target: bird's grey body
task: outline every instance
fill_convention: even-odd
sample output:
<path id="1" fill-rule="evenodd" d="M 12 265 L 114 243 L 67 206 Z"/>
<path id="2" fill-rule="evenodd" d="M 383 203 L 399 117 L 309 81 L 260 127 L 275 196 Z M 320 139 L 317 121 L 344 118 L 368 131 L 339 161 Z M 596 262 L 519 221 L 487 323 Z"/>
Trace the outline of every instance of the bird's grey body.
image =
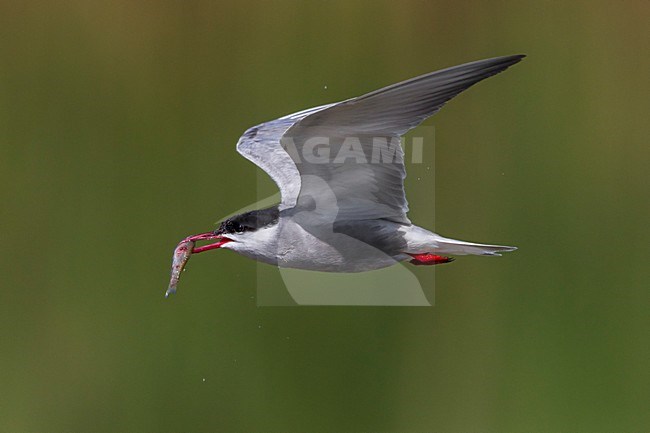
<path id="1" fill-rule="evenodd" d="M 334 272 L 359 272 L 383 268 L 408 259 L 418 264 L 444 263 L 450 260 L 437 254 L 466 255 L 497 255 L 515 247 L 479 244 L 445 238 L 411 223 L 407 215 L 408 207 L 403 182 L 406 175 L 399 137 L 436 112 L 449 100 L 475 83 L 500 72 L 521 60 L 525 56 L 517 55 L 477 61 L 424 75 L 355 98 L 302 111 L 248 129 L 236 144 L 238 152 L 267 172 L 279 187 L 282 199 L 278 206 L 235 216 L 223 222 L 215 232 L 189 237 L 189 241 L 219 239 L 217 244 L 196 248 L 194 253 L 213 248 L 227 248 L 250 258 L 281 267 Z"/>
<path id="2" fill-rule="evenodd" d="M 477 244 L 445 238 L 413 224 L 405 224 L 381 219 L 340 221 L 335 223 L 311 212 L 291 209 L 279 212 L 279 218 L 277 222 L 248 233 L 244 232 L 230 236 L 235 237 L 238 241 L 225 243 L 221 248 L 230 249 L 249 258 L 280 267 L 332 272 L 359 272 L 373 270 L 391 266 L 399 262 L 413 259 L 413 255 L 430 253 L 460 255 L 472 254 L 481 255 L 496 255 L 500 252 L 513 250 L 513 247 Z"/>

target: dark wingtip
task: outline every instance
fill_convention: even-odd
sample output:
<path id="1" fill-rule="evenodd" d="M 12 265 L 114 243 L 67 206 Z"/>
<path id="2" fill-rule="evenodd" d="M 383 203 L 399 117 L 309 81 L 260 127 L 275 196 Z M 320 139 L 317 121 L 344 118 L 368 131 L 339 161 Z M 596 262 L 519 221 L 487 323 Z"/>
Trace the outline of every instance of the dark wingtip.
<path id="1" fill-rule="evenodd" d="M 496 58 L 495 60 L 501 60 L 501 61 L 509 66 L 511 66 L 519 62 L 524 58 L 527 56 L 524 54 L 515 54 L 517 55 L 512 55 L 500 57 Z"/>

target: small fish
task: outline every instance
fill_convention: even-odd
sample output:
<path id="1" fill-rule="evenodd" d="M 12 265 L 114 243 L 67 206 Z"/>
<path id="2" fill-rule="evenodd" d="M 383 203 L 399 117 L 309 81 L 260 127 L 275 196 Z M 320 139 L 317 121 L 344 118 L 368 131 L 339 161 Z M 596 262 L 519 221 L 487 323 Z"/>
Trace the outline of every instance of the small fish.
<path id="1" fill-rule="evenodd" d="M 179 243 L 175 249 L 173 255 L 171 271 L 171 276 L 169 286 L 165 294 L 166 299 L 171 294 L 175 293 L 178 282 L 180 278 L 180 275 L 188 261 L 193 251 L 195 244 L 193 240 L 185 239 Z"/>

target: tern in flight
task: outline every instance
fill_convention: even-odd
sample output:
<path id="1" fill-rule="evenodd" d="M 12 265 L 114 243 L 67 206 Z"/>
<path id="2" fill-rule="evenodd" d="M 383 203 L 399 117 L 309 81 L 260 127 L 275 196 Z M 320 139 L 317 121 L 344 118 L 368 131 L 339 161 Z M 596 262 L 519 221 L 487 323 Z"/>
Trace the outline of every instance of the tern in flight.
<path id="1" fill-rule="evenodd" d="M 416 265 L 433 265 L 453 261 L 448 255 L 476 255 L 497 256 L 502 252 L 514 251 L 515 247 L 474 243 L 446 238 L 411 223 L 407 215 L 408 209 L 403 182 L 406 175 L 400 137 L 439 110 L 448 101 L 477 82 L 496 74 L 519 62 L 525 55 L 513 55 L 477 61 L 426 74 L 358 97 L 301 111 L 248 129 L 237 143 L 237 151 L 262 169 L 275 181 L 281 192 L 281 201 L 278 205 L 233 216 L 222 222 L 216 230 L 188 237 L 179 243 L 174 253 L 171 282 L 166 294 L 175 292 L 179 276 L 191 254 L 218 248 L 229 249 L 247 257 L 280 267 L 333 272 L 360 272 L 384 268 L 407 260 Z M 199 241 L 213 241 L 201 247 L 195 244 Z"/>

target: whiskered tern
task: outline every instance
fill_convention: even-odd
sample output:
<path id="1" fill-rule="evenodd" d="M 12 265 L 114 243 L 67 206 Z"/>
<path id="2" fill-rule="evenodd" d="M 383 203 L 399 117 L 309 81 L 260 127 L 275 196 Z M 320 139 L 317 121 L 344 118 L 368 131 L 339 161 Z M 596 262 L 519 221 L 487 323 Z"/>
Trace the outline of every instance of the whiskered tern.
<path id="1" fill-rule="evenodd" d="M 234 216 L 223 221 L 215 231 L 190 236 L 179 243 L 174 253 L 171 282 L 166 294 L 174 293 L 180 274 L 191 254 L 218 248 L 228 249 L 250 258 L 281 267 L 330 272 L 361 272 L 387 267 L 406 260 L 416 265 L 433 265 L 453 261 L 448 255 L 478 255 L 497 256 L 502 252 L 514 251 L 515 247 L 474 243 L 446 238 L 411 223 L 407 216 L 408 208 L 403 182 L 405 176 L 404 155 L 398 138 L 435 113 L 448 101 L 477 82 L 496 74 L 519 62 L 525 55 L 513 55 L 472 62 L 423 75 L 358 97 L 301 111 L 248 129 L 237 143 L 237 152 L 263 169 L 275 182 L 282 193 L 279 205 Z M 197 241 L 213 241 L 203 246 L 196 246 Z"/>

